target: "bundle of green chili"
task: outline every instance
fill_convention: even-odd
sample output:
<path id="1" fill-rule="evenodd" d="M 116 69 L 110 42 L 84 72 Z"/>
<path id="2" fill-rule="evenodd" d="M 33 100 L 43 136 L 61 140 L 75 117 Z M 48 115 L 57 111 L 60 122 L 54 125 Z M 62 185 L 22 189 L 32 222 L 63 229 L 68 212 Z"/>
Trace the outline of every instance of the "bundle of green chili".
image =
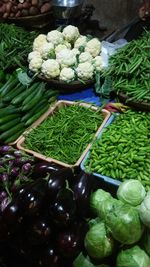
<path id="1" fill-rule="evenodd" d="M 14 25 L 15 24 L 0 23 L 0 56 L 1 54 L 0 63 L 0 69 L 4 70 L 17 67 L 22 67 L 22 64 L 26 61 L 28 53 L 31 51 L 32 47 L 33 41 L 38 34 L 39 33 L 33 32 L 35 31 L 29 32 L 22 28 Z"/>
<path id="2" fill-rule="evenodd" d="M 113 90 L 119 93 L 123 93 L 127 95 L 129 100 L 142 101 L 146 102 L 150 102 L 150 32 L 145 32 L 140 39 L 131 41 L 121 49 L 118 49 L 117 53 L 110 57 L 108 69 L 105 71 L 104 76 L 107 77 L 111 76 L 113 85 Z"/>
<path id="3" fill-rule="evenodd" d="M 25 147 L 31 150 L 33 150 L 44 155 L 44 156 L 53 158 L 68 164 L 75 164 L 81 155 L 81 154 L 87 146 L 92 140 L 98 128 L 101 124 L 104 118 L 102 114 L 99 110 L 95 111 L 89 108 L 77 105 L 73 105 L 69 106 L 65 106 L 59 109 L 53 116 L 49 116 L 46 120 L 28 134 L 25 140 Z"/>

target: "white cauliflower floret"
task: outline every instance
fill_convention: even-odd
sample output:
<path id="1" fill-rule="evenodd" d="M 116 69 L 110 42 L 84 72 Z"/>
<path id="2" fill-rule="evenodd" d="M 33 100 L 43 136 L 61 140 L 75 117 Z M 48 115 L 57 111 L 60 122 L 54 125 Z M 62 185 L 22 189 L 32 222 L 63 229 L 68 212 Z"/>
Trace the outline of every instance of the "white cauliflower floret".
<path id="1" fill-rule="evenodd" d="M 92 56 L 89 52 L 84 52 L 80 54 L 79 58 L 79 62 L 81 63 L 88 62 L 86 61 L 91 62 L 92 62 L 93 57 Z"/>
<path id="2" fill-rule="evenodd" d="M 40 71 L 43 61 L 41 57 L 34 57 L 36 58 L 32 58 L 29 63 L 29 69 L 36 73 Z"/>
<path id="3" fill-rule="evenodd" d="M 94 38 L 89 41 L 87 43 L 85 47 L 85 51 L 88 52 L 94 57 L 98 56 L 100 52 L 101 48 L 101 42 L 96 38 Z"/>
<path id="4" fill-rule="evenodd" d="M 78 77 L 79 78 L 83 80 L 89 80 L 93 78 L 94 68 L 94 66 L 89 62 L 85 62 L 83 63 L 79 63 L 78 68 L 77 66 L 76 70 Z"/>
<path id="5" fill-rule="evenodd" d="M 55 53 L 57 53 L 61 51 L 62 50 L 66 49 L 70 49 L 69 46 L 68 48 L 66 44 L 60 44 L 56 46 L 55 49 Z M 68 42 L 68 44 L 69 44 L 69 43 Z"/>
<path id="6" fill-rule="evenodd" d="M 56 30 L 51 30 L 53 31 L 48 32 L 47 37 L 47 41 L 50 42 L 51 42 L 55 45 L 57 45 L 63 43 L 64 40 L 63 35 L 60 31 Z"/>
<path id="7" fill-rule="evenodd" d="M 40 34 L 34 39 L 33 44 L 33 51 L 37 51 L 41 52 L 41 48 L 43 45 L 44 44 L 47 42 L 46 37 L 46 35 L 44 34 Z"/>
<path id="8" fill-rule="evenodd" d="M 49 60 L 44 61 L 41 68 L 41 71 L 44 76 L 49 79 L 51 78 L 55 78 L 59 76 L 60 72 L 60 68 L 59 64 L 56 60 L 52 59 L 47 59 Z"/>
<path id="9" fill-rule="evenodd" d="M 76 48 L 74 48 L 71 50 L 74 55 L 77 56 L 75 55 L 80 55 L 80 51 Z"/>
<path id="10" fill-rule="evenodd" d="M 29 53 L 28 56 L 28 61 L 29 63 L 32 59 L 40 57 L 41 59 L 41 55 L 40 52 L 37 51 L 33 51 Z"/>
<path id="11" fill-rule="evenodd" d="M 72 50 L 67 49 L 63 49 L 65 50 L 62 50 L 56 54 L 56 58 L 59 63 L 60 63 L 62 67 L 66 67 L 74 65 L 76 62 L 76 57 L 72 52 Z"/>
<path id="12" fill-rule="evenodd" d="M 52 53 L 54 53 L 54 44 L 49 42 L 46 42 L 46 44 L 45 42 L 41 48 L 41 55 L 43 59 L 48 59 L 49 55 Z"/>
<path id="13" fill-rule="evenodd" d="M 64 28 L 62 33 L 66 41 L 67 40 L 69 42 L 74 43 L 77 38 L 78 38 L 80 34 L 78 28 L 72 25 L 69 25 Z"/>
<path id="14" fill-rule="evenodd" d="M 96 56 L 93 60 L 93 64 L 95 68 L 95 70 L 100 71 L 103 69 L 103 64 L 102 57 L 100 56 Z"/>
<path id="15" fill-rule="evenodd" d="M 87 37 L 82 35 L 80 35 L 78 39 L 75 41 L 74 46 L 76 48 L 78 48 L 82 46 L 85 47 L 87 43 Z"/>
<path id="16" fill-rule="evenodd" d="M 73 69 L 71 68 L 64 67 L 61 71 L 60 74 L 60 78 L 59 76 L 60 80 L 68 82 L 74 80 L 75 76 L 75 73 Z"/>

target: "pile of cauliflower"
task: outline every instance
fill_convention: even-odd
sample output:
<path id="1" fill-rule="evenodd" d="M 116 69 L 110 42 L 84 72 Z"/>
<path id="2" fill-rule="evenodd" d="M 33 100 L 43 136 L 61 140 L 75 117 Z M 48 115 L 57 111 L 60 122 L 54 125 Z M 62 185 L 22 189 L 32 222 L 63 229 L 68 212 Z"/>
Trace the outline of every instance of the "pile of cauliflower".
<path id="1" fill-rule="evenodd" d="M 34 39 L 33 46 L 33 51 L 28 55 L 29 69 L 35 73 L 39 74 L 48 79 L 58 79 L 62 81 L 69 82 L 76 80 L 81 80 L 85 81 L 90 80 L 94 78 L 94 74 L 98 71 L 99 72 L 103 69 L 103 65 L 102 58 L 100 54 L 101 50 L 101 42 L 96 38 L 90 38 L 90 39 L 86 36 L 80 34 L 78 28 L 72 25 L 69 25 L 64 28 L 62 32 L 55 30 L 50 31 L 47 35 L 45 34 L 40 34 Z"/>

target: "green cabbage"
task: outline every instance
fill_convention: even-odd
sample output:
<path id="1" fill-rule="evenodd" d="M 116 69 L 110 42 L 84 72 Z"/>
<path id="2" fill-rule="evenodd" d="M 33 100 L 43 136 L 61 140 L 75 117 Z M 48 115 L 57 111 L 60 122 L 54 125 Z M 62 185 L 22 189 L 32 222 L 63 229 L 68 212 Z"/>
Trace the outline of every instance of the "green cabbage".
<path id="1" fill-rule="evenodd" d="M 146 196 L 141 204 L 139 208 L 139 212 L 141 220 L 142 220 L 143 224 L 149 228 L 150 228 L 150 192 L 149 190 Z"/>
<path id="2" fill-rule="evenodd" d="M 101 208 L 101 204 L 107 200 L 107 199 L 111 198 L 111 194 L 101 189 L 99 189 L 97 190 L 91 194 L 90 201 L 90 206 L 91 210 L 95 215 L 99 215 Z"/>
<path id="3" fill-rule="evenodd" d="M 117 191 L 117 195 L 118 199 L 119 199 L 124 202 L 134 206 L 140 205 L 143 200 L 146 194 L 145 188 L 144 187 L 141 182 L 137 180 L 131 180 L 133 179 L 122 182 Z"/>
<path id="4" fill-rule="evenodd" d="M 121 203 L 121 201 L 117 202 L 113 205 L 111 210 L 106 214 L 105 219 L 106 224 L 110 231 L 113 237 L 118 241 L 124 244 L 133 244 L 138 241 L 141 237 L 143 232 L 143 227 L 140 220 L 138 212 L 138 210 L 131 206 L 127 204 Z"/>
<path id="5" fill-rule="evenodd" d="M 104 223 L 103 222 L 99 222 L 91 227 L 87 233 L 85 237 L 84 244 L 86 249 L 89 256 L 95 259 L 101 259 L 111 255 L 113 250 L 114 244 L 113 240 L 108 232 L 108 231 Z"/>
<path id="6" fill-rule="evenodd" d="M 150 267 L 150 259 L 148 255 L 146 254 L 144 250 L 142 250 L 139 246 L 135 246 L 129 249 L 123 250 L 118 254 L 117 258 L 116 267 Z"/>
<path id="7" fill-rule="evenodd" d="M 73 263 L 73 267 L 109 267 L 109 266 L 105 264 L 95 265 L 92 263 L 89 257 L 90 256 L 84 256 L 82 252 L 81 252 L 74 261 Z"/>
<path id="8" fill-rule="evenodd" d="M 142 244 L 142 246 L 149 256 L 150 256 L 150 230 L 149 229 L 145 229 L 147 230 L 145 231 L 143 236 L 141 246 Z"/>

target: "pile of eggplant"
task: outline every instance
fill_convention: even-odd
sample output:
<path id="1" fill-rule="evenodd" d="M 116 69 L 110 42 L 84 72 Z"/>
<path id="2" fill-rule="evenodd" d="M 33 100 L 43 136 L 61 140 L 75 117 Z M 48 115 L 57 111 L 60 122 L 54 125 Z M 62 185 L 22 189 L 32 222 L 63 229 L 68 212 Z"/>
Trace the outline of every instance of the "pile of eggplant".
<path id="1" fill-rule="evenodd" d="M 93 178 L 85 173 L 80 171 L 79 169 L 59 168 L 46 162 L 35 162 L 24 166 L 31 167 L 25 172 L 28 173 L 26 182 L 17 184 L 13 190 L 9 190 L 9 194 L 11 195 L 11 199 L 1 211 L 0 216 L 0 246 L 8 244 L 9 250 L 14 251 L 9 259 L 17 266 L 16 259 L 17 254 L 28 266 L 37 267 L 53 267 L 72 266 L 72 262 L 83 248 L 83 243 L 85 235 L 88 229 L 87 223 L 87 219 L 89 215 L 89 197 L 94 187 Z M 9 155 L 16 153 L 19 158 L 19 152 L 10 152 L 9 148 Z M 20 176 L 16 176 L 15 181 L 20 181 Z M 19 262 L 19 266 L 23 266 L 23 264 Z M 21 166 L 21 171 L 25 163 Z"/>

